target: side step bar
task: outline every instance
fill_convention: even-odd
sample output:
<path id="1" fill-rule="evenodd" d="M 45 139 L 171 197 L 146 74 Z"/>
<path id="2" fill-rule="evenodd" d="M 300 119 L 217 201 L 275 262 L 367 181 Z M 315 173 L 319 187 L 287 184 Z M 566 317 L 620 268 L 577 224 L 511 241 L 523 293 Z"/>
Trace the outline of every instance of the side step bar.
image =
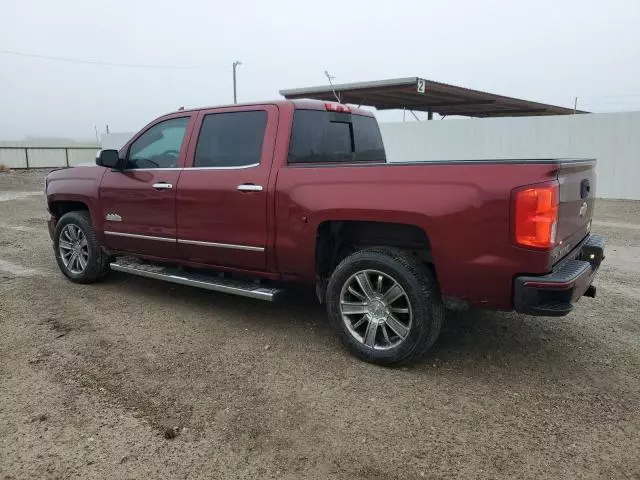
<path id="1" fill-rule="evenodd" d="M 260 285 L 251 281 L 244 281 L 219 277 L 200 273 L 190 273 L 177 268 L 167 267 L 159 265 L 131 262 L 124 259 L 120 259 L 110 264 L 112 270 L 123 272 L 144 277 L 185 285 L 192 286 L 214 291 L 242 296 L 272 302 L 283 293 L 284 289 Z"/>

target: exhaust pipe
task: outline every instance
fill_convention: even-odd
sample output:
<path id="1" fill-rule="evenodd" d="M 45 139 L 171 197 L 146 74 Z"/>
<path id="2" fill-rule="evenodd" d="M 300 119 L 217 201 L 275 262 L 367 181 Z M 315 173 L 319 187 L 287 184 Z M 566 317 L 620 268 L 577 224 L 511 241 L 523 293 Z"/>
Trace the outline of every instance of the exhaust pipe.
<path id="1" fill-rule="evenodd" d="M 595 298 L 596 294 L 596 287 L 592 285 L 590 285 L 587 289 L 583 295 L 587 297 Z"/>

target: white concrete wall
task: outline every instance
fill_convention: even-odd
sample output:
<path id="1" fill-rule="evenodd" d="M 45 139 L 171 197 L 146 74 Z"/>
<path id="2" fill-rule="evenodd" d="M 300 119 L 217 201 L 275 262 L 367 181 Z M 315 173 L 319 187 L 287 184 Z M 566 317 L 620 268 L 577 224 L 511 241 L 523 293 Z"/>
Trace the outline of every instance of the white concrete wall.
<path id="1" fill-rule="evenodd" d="M 68 153 L 69 165 L 72 166 L 77 165 L 81 163 L 94 163 L 97 155 L 99 151 L 99 147 L 95 147 L 92 149 L 83 149 L 69 148 Z"/>
<path id="2" fill-rule="evenodd" d="M 381 123 L 381 130 L 389 161 L 411 161 L 511 159 L 572 158 L 597 158 L 597 196 L 604 198 L 629 199 L 640 200 L 640 112 L 617 113 L 564 116 L 481 119 L 440 120 L 398 123 Z"/>
<path id="3" fill-rule="evenodd" d="M 123 146 L 135 135 L 135 132 L 121 132 L 119 133 L 113 133 L 105 134 L 101 135 L 100 142 L 102 149 L 115 149 L 119 150 Z"/>
<path id="4" fill-rule="evenodd" d="M 99 149 L 98 145 L 92 144 L 77 143 L 51 144 L 40 142 L 0 142 L 0 164 L 14 169 L 31 168 L 50 168 L 70 166 L 76 165 L 80 163 L 93 162 Z"/>

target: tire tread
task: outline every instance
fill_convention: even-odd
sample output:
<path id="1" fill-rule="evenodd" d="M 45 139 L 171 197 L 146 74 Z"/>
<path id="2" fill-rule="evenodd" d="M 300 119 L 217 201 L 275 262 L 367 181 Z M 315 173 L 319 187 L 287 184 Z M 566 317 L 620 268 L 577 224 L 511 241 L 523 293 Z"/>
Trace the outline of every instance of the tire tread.
<path id="1" fill-rule="evenodd" d="M 83 210 L 75 210 L 67 213 L 60 218 L 56 230 L 56 239 L 54 242 L 54 247 L 56 258 L 62 272 L 73 282 L 85 284 L 98 282 L 106 277 L 110 273 L 109 259 L 107 255 L 103 250 L 99 242 L 91 221 L 90 212 Z M 72 222 L 81 227 L 86 236 L 93 254 L 90 258 L 90 262 L 86 269 L 81 276 L 70 276 L 61 263 L 57 246 L 58 240 L 59 230 L 65 225 Z"/>
<path id="2" fill-rule="evenodd" d="M 416 281 L 419 287 L 419 293 L 425 301 L 425 306 L 429 311 L 427 316 L 429 324 L 412 348 L 395 358 L 382 360 L 362 352 L 352 347 L 351 350 L 366 361 L 391 366 L 397 366 L 414 362 L 420 359 L 435 343 L 438 337 L 444 321 L 444 307 L 440 297 L 435 278 L 431 271 L 414 257 L 408 253 L 396 248 L 380 246 L 381 247 L 372 247 L 360 250 L 345 258 L 333 272 L 339 272 L 352 263 L 364 260 L 374 260 L 381 258 L 390 259 L 398 264 L 410 274 Z M 327 304 L 330 316 L 334 322 L 334 326 L 344 335 L 346 335 L 342 328 L 339 312 L 332 311 L 332 301 L 327 297 Z M 327 295 L 332 289 L 330 280 L 330 286 L 327 290 Z"/>

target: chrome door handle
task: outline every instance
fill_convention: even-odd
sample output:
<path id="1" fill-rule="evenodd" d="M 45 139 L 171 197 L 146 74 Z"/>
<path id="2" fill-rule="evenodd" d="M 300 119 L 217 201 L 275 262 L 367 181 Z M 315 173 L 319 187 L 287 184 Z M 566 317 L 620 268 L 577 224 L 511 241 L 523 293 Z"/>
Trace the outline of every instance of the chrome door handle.
<path id="1" fill-rule="evenodd" d="M 251 184 L 242 184 L 237 186 L 237 190 L 245 192 L 256 192 L 263 191 L 263 187 L 259 185 Z"/>
<path id="2" fill-rule="evenodd" d="M 173 187 L 173 185 L 169 183 L 163 182 L 159 182 L 161 183 L 156 183 L 151 186 L 155 189 L 172 189 Z"/>

